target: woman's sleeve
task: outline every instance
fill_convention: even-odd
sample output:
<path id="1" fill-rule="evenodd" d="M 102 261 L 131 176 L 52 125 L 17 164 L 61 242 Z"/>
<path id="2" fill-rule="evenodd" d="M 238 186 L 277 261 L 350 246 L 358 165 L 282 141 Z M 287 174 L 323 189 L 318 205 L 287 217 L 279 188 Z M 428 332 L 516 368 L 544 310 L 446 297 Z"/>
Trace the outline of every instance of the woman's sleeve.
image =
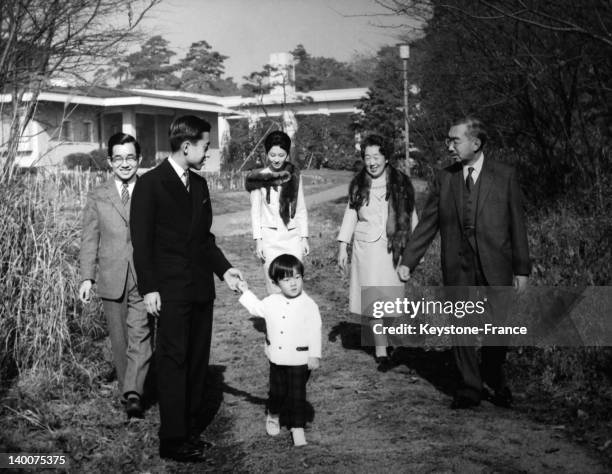
<path id="1" fill-rule="evenodd" d="M 307 210 L 304 197 L 302 179 L 300 175 L 299 182 L 295 218 L 300 237 L 308 237 L 308 223 Z"/>
<path id="2" fill-rule="evenodd" d="M 261 193 L 258 188 L 250 192 L 251 212 L 251 218 L 253 239 L 258 239 L 262 238 L 261 223 Z"/>
<path id="3" fill-rule="evenodd" d="M 338 235 L 337 240 L 343 242 L 350 243 L 352 238 L 357 221 L 357 211 L 350 208 L 348 203 L 343 217 L 343 218 L 340 230 Z"/>

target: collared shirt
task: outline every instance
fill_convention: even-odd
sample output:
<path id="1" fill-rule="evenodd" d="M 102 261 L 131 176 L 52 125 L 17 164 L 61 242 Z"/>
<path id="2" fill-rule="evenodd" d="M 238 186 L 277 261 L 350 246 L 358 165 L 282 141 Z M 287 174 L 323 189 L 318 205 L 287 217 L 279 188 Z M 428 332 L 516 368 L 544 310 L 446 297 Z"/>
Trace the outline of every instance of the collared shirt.
<path id="1" fill-rule="evenodd" d="M 187 168 L 184 168 L 179 165 L 170 157 L 168 157 L 168 161 L 177 174 L 183 183 L 184 181 L 183 177 L 185 172 L 186 170 L 187 172 Z"/>
<path id="2" fill-rule="evenodd" d="M 123 185 L 124 181 L 115 178 L 114 180 L 116 188 L 118 192 L 120 197 L 122 196 Z M 136 180 L 136 176 L 133 176 L 128 183 L 128 191 L 131 199 L 132 195 L 134 188 Z"/>
<path id="3" fill-rule="evenodd" d="M 469 173 L 468 167 L 475 168 L 471 175 L 474 183 L 476 183 L 481 172 L 483 164 L 484 158 L 484 153 L 480 151 L 480 155 L 477 160 L 473 164 L 469 165 L 463 165 L 463 180 L 466 180 Z"/>
<path id="4" fill-rule="evenodd" d="M 275 364 L 293 366 L 307 364 L 308 357 L 321 357 L 321 335 L 322 325 L 318 305 L 304 292 L 294 298 L 288 298 L 281 294 L 274 294 L 260 300 L 248 289 L 238 300 L 252 315 L 265 318 L 266 324 L 267 341 L 265 351 L 269 360 Z"/>

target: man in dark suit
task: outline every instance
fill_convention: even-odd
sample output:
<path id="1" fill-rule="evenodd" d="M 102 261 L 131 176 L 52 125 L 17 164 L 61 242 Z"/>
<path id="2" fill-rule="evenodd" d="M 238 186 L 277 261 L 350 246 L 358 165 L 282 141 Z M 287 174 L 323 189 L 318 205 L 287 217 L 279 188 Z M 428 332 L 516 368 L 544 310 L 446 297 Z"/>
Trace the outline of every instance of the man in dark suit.
<path id="1" fill-rule="evenodd" d="M 113 177 L 90 192 L 84 209 L 80 253 L 80 268 L 82 280 L 79 290 L 79 298 L 84 303 L 90 302 L 92 285 L 96 282 L 107 322 L 120 393 L 129 418 L 143 418 L 143 408 L 141 399 L 152 353 L 149 324 L 142 297 L 137 289 L 129 227 L 130 200 L 137 178 L 137 170 L 141 160 L 140 145 L 130 134 L 118 133 L 110 137 L 108 144 L 108 161 L 113 173 Z"/>
<path id="2" fill-rule="evenodd" d="M 483 151 L 487 136 L 482 121 L 468 116 L 454 123 L 449 131 L 447 141 L 448 152 L 456 161 L 455 165 L 442 170 L 437 174 L 420 220 L 403 254 L 402 263 L 398 269 L 401 279 L 407 280 L 439 230 L 441 238 L 441 261 L 444 285 L 449 287 L 468 286 L 514 286 L 519 293 L 525 290 L 530 269 L 530 263 L 521 191 L 513 168 L 485 157 Z M 454 398 L 451 408 L 466 408 L 477 406 L 484 395 L 497 405 L 509 407 L 513 401 L 502 370 L 508 348 L 501 345 L 482 348 L 480 367 L 474 345 L 456 345 L 452 350 L 462 379 Z M 495 292 L 489 302 L 491 313 L 500 317 L 503 312 L 502 298 L 495 297 Z M 483 380 L 494 392 L 484 391 Z"/>
<path id="3" fill-rule="evenodd" d="M 196 116 L 182 116 L 171 122 L 169 134 L 171 155 L 158 166 L 141 177 L 134 191 L 131 212 L 131 229 L 139 291 L 144 297 L 145 306 L 150 313 L 159 316 L 156 356 L 160 414 L 160 457 L 185 462 L 196 462 L 204 460 L 203 448 L 207 445 L 199 436 L 202 428 L 199 423 L 202 412 L 202 402 L 211 342 L 213 304 L 215 296 L 213 273 L 225 281 L 233 291 L 242 277 L 241 273 L 232 267 L 216 244 L 214 235 L 210 231 L 212 220 L 212 209 L 206 180 L 192 171 L 202 169 L 209 144 L 210 124 Z"/>

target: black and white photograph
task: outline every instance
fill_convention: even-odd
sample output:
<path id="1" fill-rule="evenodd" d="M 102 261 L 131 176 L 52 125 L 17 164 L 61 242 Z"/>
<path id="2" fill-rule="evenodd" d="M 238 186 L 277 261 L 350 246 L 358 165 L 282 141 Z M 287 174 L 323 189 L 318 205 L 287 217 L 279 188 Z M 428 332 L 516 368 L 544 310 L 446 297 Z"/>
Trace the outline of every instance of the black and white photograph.
<path id="1" fill-rule="evenodd" d="M 604 473 L 612 471 L 612 4 L 603 0 L 0 0 L 0 468 L 8 472 L 127 473 L 364 473 Z"/>

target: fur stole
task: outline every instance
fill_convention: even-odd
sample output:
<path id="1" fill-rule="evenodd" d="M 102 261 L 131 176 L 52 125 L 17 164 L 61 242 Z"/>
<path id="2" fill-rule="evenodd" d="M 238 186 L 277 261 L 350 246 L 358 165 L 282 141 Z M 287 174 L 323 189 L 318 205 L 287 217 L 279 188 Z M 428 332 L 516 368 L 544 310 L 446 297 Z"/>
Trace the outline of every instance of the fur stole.
<path id="1" fill-rule="evenodd" d="M 388 241 L 388 250 L 393 256 L 393 265 L 397 265 L 405 247 L 410 238 L 411 230 L 411 221 L 415 200 L 415 191 L 410 178 L 392 166 L 387 164 L 386 171 L 386 193 L 385 198 L 388 202 L 388 217 L 386 225 L 386 233 Z M 368 205 L 371 183 L 372 179 L 364 167 L 352 180 L 349 186 L 349 207 L 358 211 L 364 205 Z"/>
<path id="2" fill-rule="evenodd" d="M 290 162 L 286 162 L 280 171 L 274 171 L 262 169 L 253 170 L 246 176 L 245 183 L 245 188 L 247 192 L 260 188 L 266 188 L 266 202 L 270 204 L 270 188 L 273 187 L 276 191 L 280 185 L 279 208 L 279 213 L 286 227 L 291 219 L 295 216 L 297 204 L 297 199 L 300 180 L 300 170 Z"/>

